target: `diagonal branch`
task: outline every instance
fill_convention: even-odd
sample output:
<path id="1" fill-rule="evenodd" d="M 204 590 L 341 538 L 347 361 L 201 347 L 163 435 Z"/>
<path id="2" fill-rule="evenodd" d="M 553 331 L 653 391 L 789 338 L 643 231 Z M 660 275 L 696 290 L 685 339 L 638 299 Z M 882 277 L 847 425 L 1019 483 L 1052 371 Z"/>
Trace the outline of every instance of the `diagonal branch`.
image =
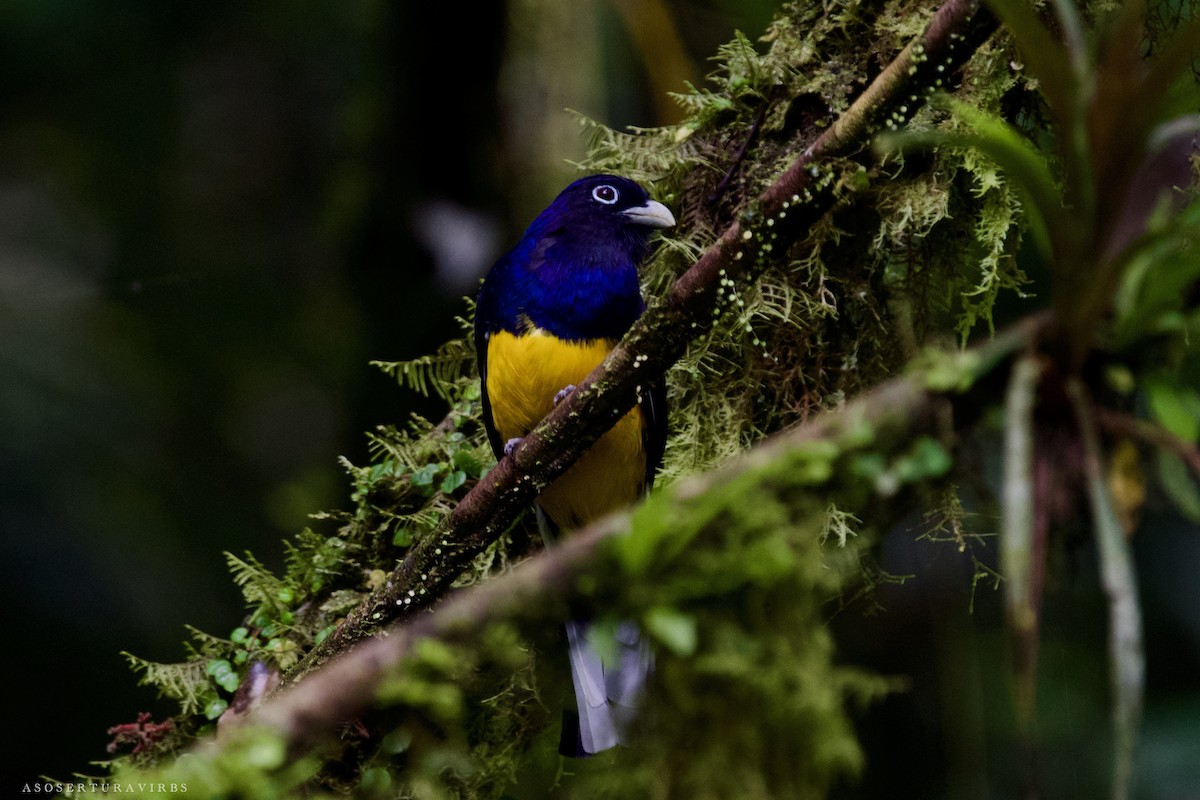
<path id="1" fill-rule="evenodd" d="M 755 280 L 773 260 L 836 204 L 833 174 L 820 168 L 819 162 L 857 152 L 865 159 L 868 140 L 882 125 L 899 125 L 976 50 L 996 26 L 993 17 L 974 0 L 948 0 L 936 11 L 924 34 L 908 45 L 831 127 L 827 128 L 761 196 L 754 200 L 691 268 L 678 278 L 664 300 L 648 309 L 601 366 L 525 438 L 513 454 L 502 458 L 435 531 L 412 548 L 387 581 L 348 616 L 346 621 L 309 654 L 288 681 L 293 682 L 389 621 L 403 617 L 439 597 L 481 551 L 499 538 L 547 485 L 564 472 L 597 439 L 636 404 L 639 385 L 660 376 L 682 355 L 690 341 L 709 329 L 722 308 L 722 289 L 730 281 L 745 283 Z"/>
<path id="2" fill-rule="evenodd" d="M 376 702 L 378 688 L 422 638 L 469 635 L 507 617 L 534 597 L 562 598 L 570 592 L 596 552 L 608 540 L 630 530 L 630 512 L 624 509 L 597 520 L 556 545 L 526 560 L 509 573 L 452 594 L 432 612 L 390 625 L 384 636 L 365 641 L 270 699 L 241 722 L 251 727 L 271 729 L 283 737 L 293 755 L 308 749 L 346 722 L 359 716 Z M 957 425 L 969 425 L 995 396 L 988 376 L 1004 373 L 1013 354 L 1032 347 L 1053 323 L 1049 314 L 1033 315 L 957 361 L 956 379 L 933 389 L 926 373 L 919 371 L 888 381 L 849 402 L 844 409 L 818 414 L 800 426 L 774 436 L 717 470 L 688 478 L 663 491 L 677 500 L 700 496 L 743 475 L 766 469 L 773 461 L 818 442 L 838 443 L 861 438 L 864 430 L 872 431 L 872 446 L 884 441 L 908 442 L 920 434 L 944 434 L 948 407 Z M 808 490 L 824 494 L 831 490 L 829 480 Z M 207 747 L 230 747 L 223 737 Z M 964 385 L 975 390 L 963 394 Z"/>

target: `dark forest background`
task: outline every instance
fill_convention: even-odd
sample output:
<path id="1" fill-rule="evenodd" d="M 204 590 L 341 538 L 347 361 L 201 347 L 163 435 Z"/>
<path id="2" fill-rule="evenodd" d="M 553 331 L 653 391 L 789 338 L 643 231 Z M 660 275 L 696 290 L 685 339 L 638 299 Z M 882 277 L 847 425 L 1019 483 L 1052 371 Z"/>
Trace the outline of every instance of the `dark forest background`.
<path id="1" fill-rule="evenodd" d="M 119 651 L 167 662 L 182 658 L 186 624 L 225 635 L 244 612 L 221 553 L 250 550 L 271 567 L 282 563 L 282 542 L 319 509 L 343 507 L 349 489 L 336 457 L 367 461 L 365 430 L 438 409 L 367 364 L 422 355 L 452 336 L 477 278 L 572 173 L 587 144 L 569 108 L 613 126 L 660 124 L 674 112 L 662 93 L 704 80 L 706 58 L 737 29 L 762 30 L 773 4 L 724 0 L 677 3 L 490 3 L 465 9 L 456 4 L 314 0 L 258 3 L 13 0 L 0 6 L 0 556 L 9 674 L 4 787 L 45 775 L 64 778 L 105 756 L 106 728 L 162 708 L 149 688 L 138 688 Z"/>

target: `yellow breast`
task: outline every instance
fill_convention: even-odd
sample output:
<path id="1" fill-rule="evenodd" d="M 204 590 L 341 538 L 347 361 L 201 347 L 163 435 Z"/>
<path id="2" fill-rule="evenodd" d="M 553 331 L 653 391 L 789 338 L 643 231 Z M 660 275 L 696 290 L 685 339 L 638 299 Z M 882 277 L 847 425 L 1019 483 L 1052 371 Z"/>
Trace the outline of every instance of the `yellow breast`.
<path id="1" fill-rule="evenodd" d="M 555 395 L 566 386 L 579 384 L 606 357 L 616 342 L 606 339 L 570 342 L 535 328 L 519 336 L 503 331 L 491 334 L 487 347 L 487 387 L 493 423 L 503 440 L 525 436 L 552 408 Z M 537 502 L 555 523 L 564 529 L 575 528 L 611 510 L 635 501 L 643 490 L 646 464 L 642 439 L 644 418 L 636 406 L 602 437 L 578 461 L 543 492 Z"/>

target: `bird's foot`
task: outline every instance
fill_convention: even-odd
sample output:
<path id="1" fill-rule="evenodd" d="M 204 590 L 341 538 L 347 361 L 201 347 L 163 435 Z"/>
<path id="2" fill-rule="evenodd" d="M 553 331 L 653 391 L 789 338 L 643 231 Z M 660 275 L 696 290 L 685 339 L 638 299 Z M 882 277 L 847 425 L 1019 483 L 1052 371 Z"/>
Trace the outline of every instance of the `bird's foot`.
<path id="1" fill-rule="evenodd" d="M 523 440 L 523 437 L 516 437 L 506 441 L 503 448 L 503 452 L 505 456 L 509 456 L 520 444 Z"/>
<path id="2" fill-rule="evenodd" d="M 568 385 L 559 390 L 555 395 L 553 399 L 553 405 L 557 406 L 573 392 L 575 391 L 576 386 L 572 384 L 568 384 Z"/>

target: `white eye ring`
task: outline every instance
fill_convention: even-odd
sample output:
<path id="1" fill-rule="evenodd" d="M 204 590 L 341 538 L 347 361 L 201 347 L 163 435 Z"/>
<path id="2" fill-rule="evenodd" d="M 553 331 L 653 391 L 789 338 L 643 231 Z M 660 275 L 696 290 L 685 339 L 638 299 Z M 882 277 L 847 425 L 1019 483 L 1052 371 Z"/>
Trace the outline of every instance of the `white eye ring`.
<path id="1" fill-rule="evenodd" d="M 616 203 L 619 199 L 619 191 L 611 185 L 605 184 L 594 188 L 592 194 L 593 199 L 603 204 L 612 205 Z"/>

